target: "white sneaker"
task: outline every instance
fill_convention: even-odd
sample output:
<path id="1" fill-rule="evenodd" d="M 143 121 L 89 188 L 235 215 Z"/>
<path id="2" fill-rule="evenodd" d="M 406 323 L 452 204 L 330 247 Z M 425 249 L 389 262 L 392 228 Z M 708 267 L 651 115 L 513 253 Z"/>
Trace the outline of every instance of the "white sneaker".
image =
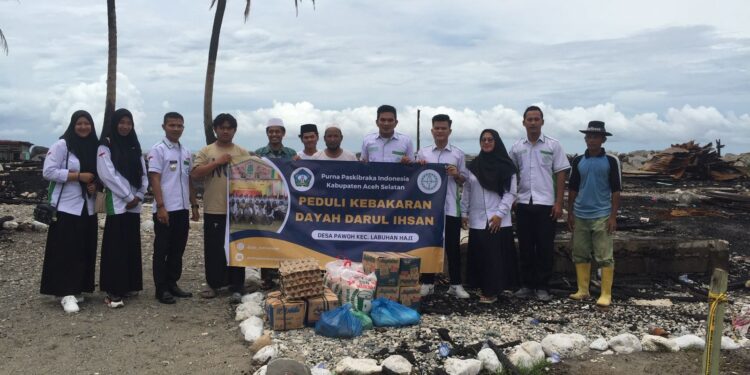
<path id="1" fill-rule="evenodd" d="M 420 295 L 423 297 L 434 293 L 434 284 L 422 284 L 421 286 Z"/>
<path id="2" fill-rule="evenodd" d="M 62 298 L 61 303 L 65 312 L 68 313 L 75 313 L 79 311 L 79 307 L 77 303 L 76 297 L 72 295 L 69 295 Z"/>
<path id="3" fill-rule="evenodd" d="M 470 297 L 469 293 L 465 291 L 465 290 L 461 284 L 456 284 L 458 285 L 452 285 L 449 287 L 448 294 L 460 299 L 465 299 L 470 298 Z"/>

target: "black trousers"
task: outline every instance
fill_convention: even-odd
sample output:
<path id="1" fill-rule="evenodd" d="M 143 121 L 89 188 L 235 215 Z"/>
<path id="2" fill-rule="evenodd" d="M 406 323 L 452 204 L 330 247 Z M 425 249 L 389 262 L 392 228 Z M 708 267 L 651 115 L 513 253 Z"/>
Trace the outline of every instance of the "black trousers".
<path id="1" fill-rule="evenodd" d="M 227 215 L 204 214 L 204 260 L 206 279 L 207 283 L 211 288 L 216 289 L 229 285 L 231 292 L 244 292 L 245 271 L 245 267 L 229 267 L 225 252 L 226 226 Z"/>
<path id="2" fill-rule="evenodd" d="M 522 286 L 533 289 L 546 289 L 552 273 L 553 261 L 553 252 L 555 232 L 555 221 L 550 217 L 552 206 L 545 205 L 518 204 L 516 210 L 517 230 L 518 234 L 521 282 Z"/>
<path id="3" fill-rule="evenodd" d="M 448 264 L 450 283 L 452 285 L 462 284 L 461 275 L 460 235 L 461 227 L 461 218 L 445 215 L 444 247 L 448 260 Z M 434 284 L 434 273 L 426 273 L 421 275 L 421 283 L 428 284 Z"/>
<path id="4" fill-rule="evenodd" d="M 156 214 L 153 215 L 154 225 L 154 232 L 153 277 L 157 296 L 161 293 L 176 285 L 181 276 L 182 270 L 182 259 L 187 241 L 189 229 L 189 210 L 168 211 L 169 221 L 169 226 L 158 221 Z"/>

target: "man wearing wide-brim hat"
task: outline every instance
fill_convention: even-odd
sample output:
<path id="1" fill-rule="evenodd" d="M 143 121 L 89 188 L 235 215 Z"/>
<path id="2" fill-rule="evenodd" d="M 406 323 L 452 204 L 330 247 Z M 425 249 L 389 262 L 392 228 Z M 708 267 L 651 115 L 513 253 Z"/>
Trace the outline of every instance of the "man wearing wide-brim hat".
<path id="1" fill-rule="evenodd" d="M 607 155 L 602 145 L 612 134 L 606 131 L 605 123 L 601 121 L 590 121 L 587 128 L 579 131 L 585 134 L 584 138 L 587 148 L 584 155 L 576 157 L 571 163 L 572 170 L 568 190 L 568 225 L 573 234 L 573 247 L 572 256 L 576 268 L 578 291 L 569 297 L 580 301 L 590 297 L 589 290 L 592 256 L 602 270 L 601 293 L 596 306 L 606 307 L 610 305 L 614 270 L 613 247 L 613 238 L 616 228 L 616 218 L 619 207 L 621 184 L 621 170 L 618 157 Z"/>

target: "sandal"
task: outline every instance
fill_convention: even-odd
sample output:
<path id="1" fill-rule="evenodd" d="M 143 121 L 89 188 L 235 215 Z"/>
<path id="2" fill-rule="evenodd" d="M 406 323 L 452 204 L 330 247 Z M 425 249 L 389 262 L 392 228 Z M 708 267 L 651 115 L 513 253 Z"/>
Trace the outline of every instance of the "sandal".
<path id="1" fill-rule="evenodd" d="M 210 288 L 205 290 L 204 290 L 199 293 L 202 298 L 207 299 L 215 298 L 217 295 L 217 293 L 215 289 Z"/>
<path id="2" fill-rule="evenodd" d="M 497 297 L 495 296 L 489 297 L 482 295 L 480 298 L 479 303 L 486 304 L 491 304 L 497 302 Z"/>

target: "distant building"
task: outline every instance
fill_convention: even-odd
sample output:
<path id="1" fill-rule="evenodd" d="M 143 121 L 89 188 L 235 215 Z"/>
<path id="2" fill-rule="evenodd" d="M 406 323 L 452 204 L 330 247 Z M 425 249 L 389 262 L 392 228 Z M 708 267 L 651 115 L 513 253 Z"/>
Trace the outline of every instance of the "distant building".
<path id="1" fill-rule="evenodd" d="M 32 143 L 21 141 L 4 140 L 0 140 L 0 161 L 22 161 L 30 159 L 30 150 Z"/>

